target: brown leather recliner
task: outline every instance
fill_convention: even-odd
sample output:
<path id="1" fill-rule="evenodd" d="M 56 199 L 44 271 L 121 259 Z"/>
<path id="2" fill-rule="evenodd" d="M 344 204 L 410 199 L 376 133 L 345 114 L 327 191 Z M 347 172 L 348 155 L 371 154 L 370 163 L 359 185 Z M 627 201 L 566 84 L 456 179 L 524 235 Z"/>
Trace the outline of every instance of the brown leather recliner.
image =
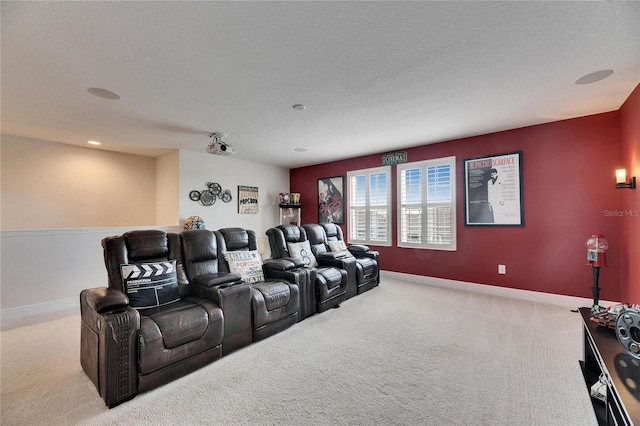
<path id="1" fill-rule="evenodd" d="M 185 375 L 221 357 L 224 321 L 223 312 L 217 303 L 198 294 L 194 285 L 187 280 L 182 267 L 183 259 L 179 235 L 156 230 L 141 230 L 104 238 L 102 242 L 105 263 L 108 274 L 108 286 L 83 290 L 80 295 L 81 319 L 81 366 L 93 382 L 107 406 L 112 407 L 143 392 Z M 228 279 L 234 283 L 240 277 L 229 275 Z"/>
<path id="2" fill-rule="evenodd" d="M 346 299 L 347 287 L 347 270 L 334 266 L 323 266 L 321 258 L 316 269 L 316 279 L 312 286 L 300 289 L 301 305 L 301 320 L 310 316 L 317 312 L 323 312 L 338 305 Z M 272 258 L 279 259 L 293 259 L 289 249 L 289 244 L 298 244 L 308 240 L 305 229 L 300 226 L 289 224 L 283 224 L 265 231 L 269 241 Z"/>
<path id="3" fill-rule="evenodd" d="M 315 272 L 302 267 L 301 263 L 282 259 L 264 261 L 262 267 L 263 279 L 250 282 L 251 292 L 253 341 L 258 341 L 284 330 L 298 321 L 300 304 L 299 293 L 299 287 L 315 280 Z M 231 252 L 258 252 L 258 239 L 255 231 L 238 228 L 224 228 L 214 232 L 216 236 L 219 250 L 219 270 L 223 272 L 230 272 L 229 256 Z"/>
<path id="4" fill-rule="evenodd" d="M 231 274 L 239 279 L 233 283 L 228 279 L 229 273 L 220 271 L 219 260 L 220 253 L 216 236 L 213 231 L 201 229 L 185 230 L 180 234 L 184 258 L 184 266 L 187 277 L 204 297 L 212 299 L 223 309 L 224 321 L 223 356 L 253 342 L 251 322 L 251 296 L 250 286 L 242 280 L 239 275 Z"/>
<path id="5" fill-rule="evenodd" d="M 345 241 L 345 246 L 347 250 L 355 259 L 355 274 L 349 274 L 350 285 L 347 294 L 347 298 L 355 296 L 373 288 L 379 284 L 379 256 L 378 252 L 370 250 L 367 246 L 361 245 L 347 245 Z M 342 231 L 340 227 L 333 223 L 324 223 L 320 224 L 305 224 L 303 226 L 311 243 L 312 250 L 316 256 L 322 257 L 327 255 L 336 256 L 336 252 L 331 252 L 329 246 L 330 242 L 337 241 L 344 241 Z"/>

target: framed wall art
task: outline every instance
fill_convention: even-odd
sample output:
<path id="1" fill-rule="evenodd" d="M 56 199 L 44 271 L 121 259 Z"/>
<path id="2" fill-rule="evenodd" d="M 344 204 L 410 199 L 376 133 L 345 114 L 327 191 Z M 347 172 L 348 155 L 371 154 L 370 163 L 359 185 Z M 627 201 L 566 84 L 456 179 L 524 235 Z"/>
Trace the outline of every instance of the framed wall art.
<path id="1" fill-rule="evenodd" d="M 322 178 L 318 179 L 318 223 L 331 222 L 338 224 L 344 224 L 344 176 L 336 176 L 332 177 Z"/>
<path id="2" fill-rule="evenodd" d="M 246 186 L 238 186 L 238 214 L 258 214 L 258 187 Z"/>
<path id="3" fill-rule="evenodd" d="M 478 157 L 464 160 L 465 225 L 500 226 L 523 226 L 522 169 L 522 151 L 482 157 Z"/>

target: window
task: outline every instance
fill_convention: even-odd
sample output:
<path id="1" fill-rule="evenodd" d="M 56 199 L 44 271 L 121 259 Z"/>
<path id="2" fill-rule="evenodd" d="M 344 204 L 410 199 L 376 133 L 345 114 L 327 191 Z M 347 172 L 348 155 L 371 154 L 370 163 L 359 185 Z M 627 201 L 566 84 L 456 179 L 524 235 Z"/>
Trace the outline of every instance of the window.
<path id="1" fill-rule="evenodd" d="M 405 247 L 456 251 L 456 233 L 455 157 L 444 158 L 412 163 L 401 164 L 397 166 L 398 180 L 398 247 Z"/>
<path id="2" fill-rule="evenodd" d="M 391 191 L 390 166 L 371 169 L 347 172 L 348 200 L 348 242 L 353 243 L 387 246 L 391 246 L 390 217 L 390 204 Z"/>

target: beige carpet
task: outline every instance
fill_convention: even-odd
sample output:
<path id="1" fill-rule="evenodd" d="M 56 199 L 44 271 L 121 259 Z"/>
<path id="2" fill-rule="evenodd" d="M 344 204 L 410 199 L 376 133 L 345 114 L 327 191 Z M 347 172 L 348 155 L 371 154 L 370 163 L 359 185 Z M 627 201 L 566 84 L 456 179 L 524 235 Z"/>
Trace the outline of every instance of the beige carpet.
<path id="1" fill-rule="evenodd" d="M 575 425 L 597 425 L 578 363 L 582 355 L 580 315 L 563 308 L 394 280 L 384 279 L 381 286 L 346 302 L 341 307 L 314 316 L 277 335 L 236 352 L 188 376 L 137 397 L 109 411 L 79 364 L 79 340 L 80 320 L 78 315 L 6 330 L 1 333 L 1 425 L 69 425 L 73 424 L 118 425 L 204 424 L 227 425 Z"/>

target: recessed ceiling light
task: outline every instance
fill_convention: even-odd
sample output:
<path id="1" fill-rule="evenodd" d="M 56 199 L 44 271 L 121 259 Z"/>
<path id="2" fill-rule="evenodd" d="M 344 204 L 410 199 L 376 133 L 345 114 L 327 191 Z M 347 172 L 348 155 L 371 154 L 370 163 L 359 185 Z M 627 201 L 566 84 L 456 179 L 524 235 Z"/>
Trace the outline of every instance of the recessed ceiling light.
<path id="1" fill-rule="evenodd" d="M 116 100 L 121 99 L 119 95 L 111 91 L 105 89 L 99 88 L 90 88 L 89 87 L 88 92 L 96 96 L 106 99 L 112 100 Z"/>
<path id="2" fill-rule="evenodd" d="M 307 150 L 306 148 L 298 147 L 299 148 L 294 148 L 294 151 L 301 152 L 306 152 Z"/>
<path id="3" fill-rule="evenodd" d="M 88 141 L 87 143 L 91 145 L 101 145 L 101 142 L 97 141 Z"/>
<path id="4" fill-rule="evenodd" d="M 293 109 L 301 111 L 307 108 L 306 107 L 306 106 L 302 104 L 294 104 L 292 107 Z"/>
<path id="5" fill-rule="evenodd" d="M 585 75 L 574 82 L 580 85 L 593 83 L 604 79 L 608 77 L 613 74 L 613 70 L 601 70 Z"/>

